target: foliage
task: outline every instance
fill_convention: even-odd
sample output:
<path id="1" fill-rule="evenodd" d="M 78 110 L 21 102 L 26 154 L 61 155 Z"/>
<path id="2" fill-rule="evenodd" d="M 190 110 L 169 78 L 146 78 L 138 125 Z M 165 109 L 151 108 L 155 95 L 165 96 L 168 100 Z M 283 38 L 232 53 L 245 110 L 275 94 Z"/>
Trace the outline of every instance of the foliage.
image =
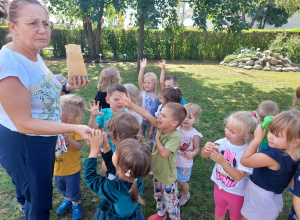
<path id="1" fill-rule="evenodd" d="M 282 7 L 291 15 L 292 15 L 296 12 L 298 11 L 299 13 L 300 7 L 300 0 L 275 0 L 276 4 L 281 7 Z"/>
<path id="2" fill-rule="evenodd" d="M 8 35 L 9 31 L 7 27 L 8 26 L 0 26 L 0 49 L 2 44 L 3 46 L 6 42 L 6 36 Z"/>
<path id="3" fill-rule="evenodd" d="M 194 13 L 193 17 L 195 25 L 199 26 L 200 29 L 206 30 L 206 20 L 209 18 L 214 26 L 215 31 L 239 32 L 242 30 L 251 28 L 256 20 L 259 19 L 265 23 L 278 25 L 286 23 L 286 17 L 288 16 L 285 10 L 279 9 L 275 7 L 274 0 L 254 0 L 250 1 L 230 0 L 213 0 L 215 1 L 207 0 L 200 1 L 198 0 L 190 0 L 190 6 L 194 9 Z M 246 21 L 246 16 L 250 17 L 252 21 L 248 22 Z"/>
<path id="4" fill-rule="evenodd" d="M 270 48 L 272 51 L 280 53 L 284 55 L 287 55 L 288 58 L 294 62 L 299 63 L 300 63 L 300 36 L 294 35 L 281 34 L 277 36 L 275 40 L 271 42 Z"/>
<path id="5" fill-rule="evenodd" d="M 236 59 L 237 57 L 237 55 L 235 54 L 231 54 L 233 55 L 229 55 L 225 57 L 223 61 L 225 62 L 223 63 L 227 63 L 231 62 L 231 61 Z"/>

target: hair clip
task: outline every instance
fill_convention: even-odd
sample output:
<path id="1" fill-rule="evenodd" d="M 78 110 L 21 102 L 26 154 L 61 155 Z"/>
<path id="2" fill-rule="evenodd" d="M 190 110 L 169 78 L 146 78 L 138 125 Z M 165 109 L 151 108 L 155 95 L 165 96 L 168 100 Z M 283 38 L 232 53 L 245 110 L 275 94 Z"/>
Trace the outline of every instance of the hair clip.
<path id="1" fill-rule="evenodd" d="M 125 174 L 125 176 L 130 177 L 131 170 L 129 169 Z"/>
<path id="2" fill-rule="evenodd" d="M 134 181 L 137 182 L 138 180 L 138 178 L 134 178 Z"/>
<path id="3" fill-rule="evenodd" d="M 257 112 L 256 111 L 252 111 L 252 116 L 257 117 Z"/>

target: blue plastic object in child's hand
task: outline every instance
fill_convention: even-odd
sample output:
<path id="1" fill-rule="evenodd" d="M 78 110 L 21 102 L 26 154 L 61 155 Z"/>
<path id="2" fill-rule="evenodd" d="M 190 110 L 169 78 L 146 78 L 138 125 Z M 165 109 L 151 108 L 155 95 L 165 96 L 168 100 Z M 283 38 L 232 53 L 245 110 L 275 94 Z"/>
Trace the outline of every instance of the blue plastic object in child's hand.
<path id="1" fill-rule="evenodd" d="M 263 130 L 264 129 L 267 128 L 272 119 L 275 117 L 273 116 L 266 116 L 264 119 L 264 120 L 261 126 Z M 266 131 L 266 132 L 265 136 L 263 140 L 263 142 L 268 143 L 267 136 L 268 132 L 268 128 Z"/>

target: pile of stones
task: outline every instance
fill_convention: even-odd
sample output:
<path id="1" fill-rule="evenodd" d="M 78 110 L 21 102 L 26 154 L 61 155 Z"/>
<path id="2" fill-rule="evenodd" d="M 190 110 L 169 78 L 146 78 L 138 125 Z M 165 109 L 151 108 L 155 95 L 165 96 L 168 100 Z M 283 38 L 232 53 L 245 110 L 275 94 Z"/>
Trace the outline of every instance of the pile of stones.
<path id="1" fill-rule="evenodd" d="M 256 52 L 254 52 L 246 49 L 241 51 L 243 53 L 237 54 L 235 58 L 231 54 L 229 60 L 225 58 L 220 64 L 221 65 L 226 65 L 226 66 L 242 68 L 249 70 L 253 69 L 256 70 L 272 71 L 281 72 L 300 72 L 300 65 L 295 63 L 294 63 L 286 57 L 283 56 L 277 53 L 273 53 L 273 52 L 269 50 L 263 51 L 265 52 L 260 52 L 258 48 Z"/>

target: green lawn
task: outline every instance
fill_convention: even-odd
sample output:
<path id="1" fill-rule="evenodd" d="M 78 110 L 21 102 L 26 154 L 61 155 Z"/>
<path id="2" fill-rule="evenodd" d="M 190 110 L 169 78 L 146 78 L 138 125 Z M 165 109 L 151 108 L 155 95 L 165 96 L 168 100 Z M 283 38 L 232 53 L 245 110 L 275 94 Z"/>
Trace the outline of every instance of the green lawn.
<path id="1" fill-rule="evenodd" d="M 192 61 L 167 62 L 166 75 L 173 74 L 178 78 L 180 87 L 183 91 L 186 101 L 198 103 L 201 107 L 203 112 L 199 123 L 196 127 L 204 136 L 201 141 L 201 147 L 208 141 L 214 141 L 220 138 L 224 137 L 224 119 L 231 111 L 240 110 L 255 110 L 260 102 L 264 100 L 271 100 L 275 101 L 279 104 L 281 111 L 289 108 L 292 102 L 294 91 L 299 85 L 300 79 L 300 73 L 288 73 L 268 72 L 251 70 L 249 71 L 241 69 L 221 66 L 216 63 Z M 190 182 L 191 194 L 191 200 L 181 210 L 182 219 L 213 219 L 214 208 L 213 197 L 213 184 L 210 178 L 211 172 L 214 164 L 208 159 L 203 159 L 197 156 L 194 165 Z M 17 208 L 17 204 L 14 193 L 14 189 L 7 174 L 0 167 L 0 219 L 21 219 L 22 215 Z M 107 64 L 88 64 L 87 67 L 91 84 L 87 87 L 77 92 L 84 97 L 87 102 L 92 101 L 97 91 L 96 87 L 98 76 L 104 67 L 110 66 Z M 92 194 L 83 181 L 82 182 L 83 219 L 87 220 L 92 219 L 98 202 L 100 198 Z M 145 184 L 143 197 L 147 204 L 143 207 L 143 212 L 146 218 L 155 212 L 155 202 L 152 196 L 153 192 L 152 180 L 149 176 L 145 180 Z M 138 86 L 135 63 L 113 63 L 120 71 L 124 83 L 133 83 Z M 51 214 L 51 219 L 71 219 L 71 210 L 61 216 L 56 215 L 55 210 L 62 200 L 62 196 L 58 194 L 55 188 L 53 199 L 53 210 Z M 62 73 L 67 74 L 66 64 L 64 60 L 48 60 L 47 64 L 54 74 Z M 284 195 L 285 205 L 282 213 L 278 219 L 287 219 L 288 211 L 292 201 L 290 194 L 287 189 Z M 152 71 L 160 75 L 160 67 L 156 61 L 150 62 L 146 71 Z M 84 149 L 81 152 L 81 159 L 82 165 L 89 152 L 89 146 L 85 145 Z M 89 116 L 87 115 L 85 122 L 87 122 Z"/>

